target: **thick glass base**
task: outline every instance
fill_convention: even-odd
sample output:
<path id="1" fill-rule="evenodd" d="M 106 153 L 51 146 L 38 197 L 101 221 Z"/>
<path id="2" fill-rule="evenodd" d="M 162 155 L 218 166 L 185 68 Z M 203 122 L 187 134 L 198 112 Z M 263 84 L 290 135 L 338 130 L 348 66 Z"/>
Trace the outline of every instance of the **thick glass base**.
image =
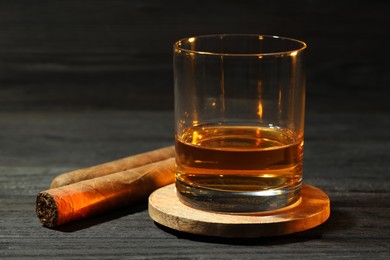
<path id="1" fill-rule="evenodd" d="M 270 211 L 286 207 L 292 205 L 300 199 L 301 183 L 291 186 L 275 189 L 257 191 L 243 192 L 238 192 L 208 189 L 192 186 L 179 180 L 176 180 L 176 184 L 177 196 L 182 203 L 188 206 L 203 210 L 210 211 L 237 213 L 248 213 Z"/>

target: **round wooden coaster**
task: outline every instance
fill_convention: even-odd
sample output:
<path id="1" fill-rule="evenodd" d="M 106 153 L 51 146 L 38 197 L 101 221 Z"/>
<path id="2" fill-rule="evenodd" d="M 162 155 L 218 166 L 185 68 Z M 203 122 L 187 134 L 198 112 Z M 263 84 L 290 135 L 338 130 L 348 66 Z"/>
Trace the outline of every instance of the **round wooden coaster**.
<path id="1" fill-rule="evenodd" d="M 326 193 L 319 189 L 309 185 L 303 184 L 301 194 L 301 200 L 297 203 L 291 206 L 278 210 L 265 212 L 245 214 L 234 214 L 204 211 L 189 207 L 181 203 L 176 195 L 175 185 L 172 184 L 161 188 L 152 193 L 149 198 L 149 216 L 156 222 L 162 225 L 176 230 L 195 234 L 211 236 L 243 238 L 284 235 L 302 231 L 318 226 L 327 220 L 330 214 L 330 200 Z"/>

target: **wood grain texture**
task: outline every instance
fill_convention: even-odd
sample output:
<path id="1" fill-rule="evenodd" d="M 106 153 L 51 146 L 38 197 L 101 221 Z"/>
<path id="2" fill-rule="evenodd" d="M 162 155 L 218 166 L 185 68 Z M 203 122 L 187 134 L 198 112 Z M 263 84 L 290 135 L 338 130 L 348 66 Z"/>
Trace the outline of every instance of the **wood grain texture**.
<path id="1" fill-rule="evenodd" d="M 227 239 L 198 236 L 167 230 L 153 222 L 148 215 L 146 202 L 56 229 L 44 229 L 35 215 L 35 199 L 38 192 L 48 188 L 52 179 L 59 173 L 92 165 L 173 144 L 173 111 L 160 112 L 124 111 L 90 111 L 86 112 L 14 112 L 0 113 L 0 220 L 0 254 L 1 258 L 12 257 L 45 259 L 54 258 L 145 258 L 149 259 L 206 258 L 254 258 L 263 257 L 274 259 L 329 258 L 388 259 L 390 252 L 390 181 L 388 171 L 390 167 L 389 152 L 389 113 L 382 112 L 371 117 L 362 117 L 361 113 L 341 112 L 336 115 L 323 110 L 307 116 L 304 161 L 304 181 L 325 191 L 331 199 L 331 216 L 328 221 L 316 228 L 288 236 L 253 239 Z M 371 133 L 356 130 L 365 128 L 373 120 L 377 121 L 370 129 Z"/>
<path id="2" fill-rule="evenodd" d="M 204 1 L 193 2 L 146 0 L 127 1 L 121 0 L 49 1 L 1 0 L 0 5 L 0 258 L 48 259 L 59 258 L 108 258 L 159 259 L 163 258 L 218 259 L 287 259 L 388 259 L 390 254 L 390 119 L 390 73 L 388 45 L 390 34 L 388 29 L 390 2 L 386 1 L 254 1 Z M 38 192 L 48 188 L 52 179 L 60 173 L 105 162 L 173 144 L 173 101 L 171 44 L 174 40 L 189 35 L 236 32 L 274 34 L 300 38 L 308 43 L 307 61 L 308 77 L 304 163 L 304 181 L 325 191 L 331 199 L 331 217 L 327 222 L 314 229 L 288 236 L 259 239 L 231 239 L 209 238 L 169 231 L 153 223 L 147 214 L 147 202 L 54 230 L 42 227 L 35 215 L 35 199 Z"/>
<path id="3" fill-rule="evenodd" d="M 176 195 L 175 184 L 171 184 L 157 190 L 150 195 L 148 202 L 148 209 L 149 215 L 153 220 L 162 225 L 175 230 L 188 233 L 207 236 L 233 238 L 253 238 L 279 236 L 305 231 L 320 225 L 326 221 L 330 214 L 330 203 L 329 198 L 324 192 L 317 188 L 306 184 L 302 185 L 301 199 L 288 207 L 278 210 L 248 214 L 227 214 L 200 210 L 184 205 Z"/>
<path id="4" fill-rule="evenodd" d="M 339 106 L 343 105 L 341 96 L 348 96 L 353 99 L 358 98 L 361 92 L 366 93 L 365 100 L 375 100 L 378 106 L 390 108 L 380 93 L 390 82 L 386 74 L 389 69 L 387 46 L 390 34 L 386 26 L 390 19 L 388 12 L 390 5 L 389 1 L 341 1 L 333 3 L 326 1 L 253 1 L 249 0 L 233 1 L 220 0 L 212 1 L 201 0 L 195 3 L 172 0 L 167 1 L 149 0 L 126 1 L 122 0 L 108 1 L 101 0 L 69 1 L 54 0 L 50 1 L 2 0 L 0 6 L 0 109 L 7 109 L 93 108 L 126 109 L 169 109 L 173 108 L 172 45 L 175 40 L 193 35 L 220 33 L 260 33 L 298 38 L 307 42 L 308 94 L 324 96 Z M 357 108 L 360 102 L 354 104 Z"/>

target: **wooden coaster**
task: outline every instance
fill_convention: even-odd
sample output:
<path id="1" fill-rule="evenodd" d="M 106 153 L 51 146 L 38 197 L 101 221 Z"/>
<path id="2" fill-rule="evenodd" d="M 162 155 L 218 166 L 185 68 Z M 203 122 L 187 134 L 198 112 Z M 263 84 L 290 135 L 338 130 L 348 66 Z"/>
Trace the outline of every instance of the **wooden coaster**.
<path id="1" fill-rule="evenodd" d="M 189 207 L 181 203 L 176 195 L 175 185 L 173 184 L 161 188 L 152 193 L 149 198 L 149 216 L 156 222 L 164 226 L 180 231 L 201 235 L 224 237 L 244 238 L 270 236 L 284 235 L 302 231 L 318 226 L 327 220 L 330 214 L 330 200 L 326 193 L 319 189 L 309 185 L 303 184 L 301 194 L 301 200 L 297 203 L 291 206 L 278 210 L 265 212 L 245 214 L 234 214 L 204 211 Z"/>

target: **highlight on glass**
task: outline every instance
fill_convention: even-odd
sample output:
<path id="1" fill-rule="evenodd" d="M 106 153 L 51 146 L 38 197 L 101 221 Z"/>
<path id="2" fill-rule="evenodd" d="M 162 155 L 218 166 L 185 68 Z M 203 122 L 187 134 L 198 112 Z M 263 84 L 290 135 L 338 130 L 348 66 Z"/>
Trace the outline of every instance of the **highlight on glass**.
<path id="1" fill-rule="evenodd" d="M 176 188 L 179 199 L 185 204 L 199 209 L 226 212 L 260 212 L 279 209 L 299 202 L 302 179 L 304 132 L 305 86 L 304 53 L 307 44 L 298 40 L 283 37 L 260 35 L 207 35 L 187 38 L 177 41 L 174 45 L 175 132 L 176 166 Z"/>

